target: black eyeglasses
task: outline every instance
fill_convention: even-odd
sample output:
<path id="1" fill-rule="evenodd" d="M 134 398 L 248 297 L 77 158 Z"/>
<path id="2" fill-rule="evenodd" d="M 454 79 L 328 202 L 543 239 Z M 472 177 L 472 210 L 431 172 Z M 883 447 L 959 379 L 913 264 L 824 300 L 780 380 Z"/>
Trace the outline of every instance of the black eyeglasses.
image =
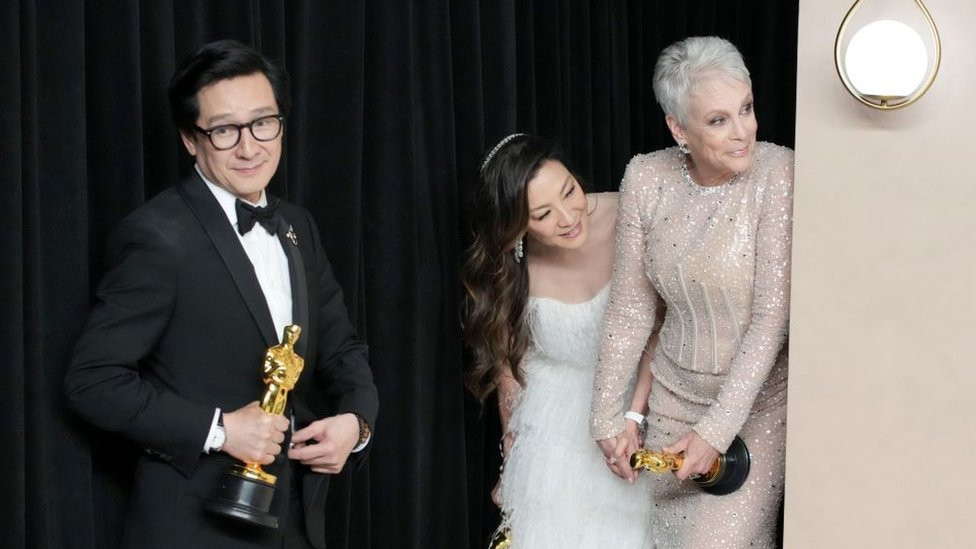
<path id="1" fill-rule="evenodd" d="M 282 131 L 284 116 L 279 114 L 258 117 L 247 124 L 223 124 L 207 129 L 194 126 L 196 130 L 208 137 L 215 149 L 220 150 L 227 150 L 236 146 L 240 141 L 243 129 L 247 128 L 256 141 L 266 142 L 271 141 L 278 137 Z"/>

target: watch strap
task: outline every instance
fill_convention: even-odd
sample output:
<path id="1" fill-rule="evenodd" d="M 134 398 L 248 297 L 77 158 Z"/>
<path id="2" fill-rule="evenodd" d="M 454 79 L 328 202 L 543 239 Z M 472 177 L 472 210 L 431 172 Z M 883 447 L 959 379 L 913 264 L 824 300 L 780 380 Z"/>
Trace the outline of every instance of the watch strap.
<path id="1" fill-rule="evenodd" d="M 357 442 L 356 447 L 360 447 L 369 440 L 371 434 L 371 430 L 369 425 L 362 417 L 357 414 L 354 414 L 358 422 L 359 430 L 359 437 Z"/>

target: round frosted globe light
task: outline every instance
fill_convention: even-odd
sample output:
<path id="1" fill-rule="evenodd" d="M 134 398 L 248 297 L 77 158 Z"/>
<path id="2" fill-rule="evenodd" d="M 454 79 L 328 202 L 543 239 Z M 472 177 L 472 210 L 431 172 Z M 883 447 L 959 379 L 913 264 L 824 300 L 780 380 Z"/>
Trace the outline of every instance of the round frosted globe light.
<path id="1" fill-rule="evenodd" d="M 907 97 L 919 87 L 925 77 L 928 62 L 926 47 L 918 33 L 906 24 L 891 20 L 880 20 L 862 27 L 850 40 L 845 57 L 845 70 L 852 85 L 863 95 L 885 97 Z"/>

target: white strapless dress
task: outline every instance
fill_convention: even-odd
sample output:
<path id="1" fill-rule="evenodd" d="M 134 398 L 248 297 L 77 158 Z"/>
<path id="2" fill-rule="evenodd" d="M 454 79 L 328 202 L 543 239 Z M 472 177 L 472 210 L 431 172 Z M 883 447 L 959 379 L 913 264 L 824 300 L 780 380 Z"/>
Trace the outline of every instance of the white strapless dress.
<path id="1" fill-rule="evenodd" d="M 651 548 L 653 544 L 650 525 L 651 505 L 647 475 L 640 475 L 633 485 L 613 475 L 605 465 L 601 451 L 589 434 L 589 417 L 594 373 L 598 357 L 601 322 L 609 293 L 609 284 L 588 302 L 569 304 L 546 298 L 529 298 L 528 320 L 532 335 L 532 347 L 523 360 L 525 386 L 515 405 L 509 428 L 515 435 L 515 441 L 502 473 L 502 509 L 510 532 L 513 549 L 618 548 Z"/>

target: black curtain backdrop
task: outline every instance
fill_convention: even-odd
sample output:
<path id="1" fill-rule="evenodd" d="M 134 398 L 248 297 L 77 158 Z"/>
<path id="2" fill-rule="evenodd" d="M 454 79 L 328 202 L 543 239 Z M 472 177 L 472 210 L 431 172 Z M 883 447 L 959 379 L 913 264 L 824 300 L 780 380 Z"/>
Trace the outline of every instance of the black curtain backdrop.
<path id="1" fill-rule="evenodd" d="M 117 543 L 135 446 L 85 425 L 66 412 L 61 391 L 63 370 L 103 272 L 102 255 L 108 232 L 123 216 L 172 183 L 190 167 L 168 115 L 165 90 L 176 61 L 211 39 L 232 38 L 251 44 L 286 67 L 293 79 L 294 108 L 288 119 L 284 161 L 271 190 L 309 209 L 317 218 L 352 317 L 369 344 L 382 406 L 368 466 L 339 475 L 330 494 L 330 548 L 480 548 L 498 519 L 487 495 L 498 474 L 497 419 L 492 405 L 483 410 L 462 391 L 458 266 L 467 238 L 465 204 L 479 156 L 499 138 L 516 130 L 541 133 L 562 142 L 591 190 L 614 190 L 631 155 L 672 144 L 650 86 L 653 63 L 661 47 L 688 35 L 719 34 L 739 45 L 753 74 L 760 139 L 793 146 L 797 1 L 683 1 L 457 0 L 342 2 L 266 0 L 145 1 L 13 0 L 0 3 L 0 107 L 0 202 L 11 209 L 0 218 L 4 263 L 0 275 L 0 352 L 7 365 L 3 368 L 0 461 L 5 487 L 0 498 L 0 526 L 5 548 L 111 548 Z"/>

